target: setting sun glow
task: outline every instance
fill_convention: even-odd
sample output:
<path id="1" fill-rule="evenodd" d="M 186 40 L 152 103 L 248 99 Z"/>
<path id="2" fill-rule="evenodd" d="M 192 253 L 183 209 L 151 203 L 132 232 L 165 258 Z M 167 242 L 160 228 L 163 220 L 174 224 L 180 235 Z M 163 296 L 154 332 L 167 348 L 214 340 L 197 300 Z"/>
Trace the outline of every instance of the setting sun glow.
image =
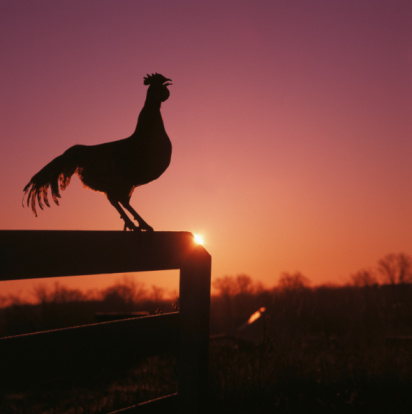
<path id="1" fill-rule="evenodd" d="M 198 234 L 194 234 L 194 239 L 195 243 L 200 245 L 204 245 L 204 240 L 202 236 Z"/>

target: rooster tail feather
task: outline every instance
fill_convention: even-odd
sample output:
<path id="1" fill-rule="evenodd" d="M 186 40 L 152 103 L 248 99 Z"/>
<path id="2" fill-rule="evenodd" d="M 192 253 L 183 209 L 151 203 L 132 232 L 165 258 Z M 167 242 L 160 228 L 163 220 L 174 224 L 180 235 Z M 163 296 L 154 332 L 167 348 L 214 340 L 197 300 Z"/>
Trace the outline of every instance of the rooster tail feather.
<path id="1" fill-rule="evenodd" d="M 23 204 L 25 197 L 27 206 L 31 208 L 35 216 L 37 216 L 37 205 L 42 211 L 45 205 L 50 208 L 50 204 L 48 198 L 48 192 L 50 188 L 52 198 L 56 205 L 59 205 L 58 199 L 61 198 L 60 192 L 66 189 L 70 182 L 71 177 L 76 171 L 78 167 L 78 151 L 76 151 L 76 147 L 72 147 L 64 153 L 57 157 L 44 167 L 36 174 L 32 178 L 22 191 L 24 191 Z"/>

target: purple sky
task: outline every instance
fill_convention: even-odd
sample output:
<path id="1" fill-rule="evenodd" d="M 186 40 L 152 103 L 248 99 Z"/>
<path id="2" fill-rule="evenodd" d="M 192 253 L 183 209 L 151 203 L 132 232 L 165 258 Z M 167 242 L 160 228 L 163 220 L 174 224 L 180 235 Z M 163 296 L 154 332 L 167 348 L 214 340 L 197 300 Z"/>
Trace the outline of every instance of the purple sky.
<path id="1" fill-rule="evenodd" d="M 156 230 L 186 230 L 202 234 L 213 259 L 213 277 L 245 273 L 268 285 L 274 285 L 282 271 L 300 271 L 316 284 L 329 281 L 343 283 L 360 268 L 375 266 L 376 261 L 389 252 L 412 253 L 412 116 L 412 2 L 392 0 L 252 1 L 105 1 L 50 0 L 22 1 L 4 0 L 0 3 L 1 89 L 1 191 L 3 195 L 0 229 L 84 229 L 121 230 L 121 220 L 103 195 L 84 190 L 76 178 L 63 195 L 61 206 L 48 209 L 35 218 L 29 209 L 21 208 L 22 188 L 41 167 L 75 143 L 93 144 L 127 137 L 132 133 L 147 90 L 142 81 L 146 73 L 158 72 L 173 79 L 170 99 L 162 105 L 163 120 L 174 147 L 171 166 L 159 180 L 135 191 L 131 203 Z M 1 284 L 4 293 L 17 285 Z M 87 279 L 90 289 L 97 283 L 95 279 Z"/>

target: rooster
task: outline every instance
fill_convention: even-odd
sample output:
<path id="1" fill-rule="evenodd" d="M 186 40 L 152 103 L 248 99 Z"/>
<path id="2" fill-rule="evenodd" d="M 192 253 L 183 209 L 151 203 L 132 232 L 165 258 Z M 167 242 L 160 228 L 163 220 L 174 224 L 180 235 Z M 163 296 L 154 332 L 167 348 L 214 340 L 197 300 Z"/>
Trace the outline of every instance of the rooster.
<path id="1" fill-rule="evenodd" d="M 44 205 L 50 207 L 48 196 L 49 188 L 54 202 L 59 206 L 60 190 L 64 190 L 69 184 L 72 175 L 76 173 L 85 186 L 93 190 L 106 194 L 107 198 L 120 215 L 124 222 L 124 229 L 153 231 L 152 227 L 136 212 L 130 204 L 130 198 L 135 188 L 155 180 L 166 170 L 170 163 L 172 148 L 170 140 L 165 130 L 160 110 L 161 104 L 169 98 L 170 94 L 168 87 L 172 81 L 160 74 L 155 73 L 144 78 L 144 85 L 149 85 L 144 106 L 139 115 L 135 132 L 129 137 L 124 139 L 92 146 L 80 145 L 75 145 L 53 160 L 32 177 L 30 181 L 24 188 L 24 197 L 34 213 L 37 217 L 37 205 L 43 210 Z M 138 226 L 128 217 L 127 212 L 137 221 Z"/>

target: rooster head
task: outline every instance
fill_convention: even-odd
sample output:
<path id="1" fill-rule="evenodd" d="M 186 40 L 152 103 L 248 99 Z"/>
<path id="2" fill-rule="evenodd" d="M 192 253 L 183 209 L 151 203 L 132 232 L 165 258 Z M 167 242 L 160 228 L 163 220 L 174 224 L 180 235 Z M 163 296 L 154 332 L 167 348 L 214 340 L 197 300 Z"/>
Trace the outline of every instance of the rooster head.
<path id="1" fill-rule="evenodd" d="M 155 73 L 151 75 L 147 74 L 144 78 L 144 85 L 149 85 L 149 90 L 159 98 L 161 102 L 165 101 L 170 97 L 170 93 L 167 87 L 170 85 L 172 85 L 171 80 L 158 73 Z"/>

